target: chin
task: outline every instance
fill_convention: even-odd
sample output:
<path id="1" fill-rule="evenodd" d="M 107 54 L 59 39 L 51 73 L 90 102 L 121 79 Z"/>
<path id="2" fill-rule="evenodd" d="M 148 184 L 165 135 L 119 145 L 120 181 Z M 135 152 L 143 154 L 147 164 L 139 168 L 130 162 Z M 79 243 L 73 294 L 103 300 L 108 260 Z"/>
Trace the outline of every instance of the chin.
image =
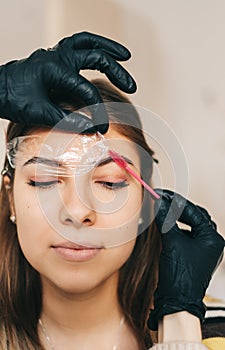
<path id="1" fill-rule="evenodd" d="M 103 275 L 99 275 L 98 271 L 90 271 L 93 273 L 87 273 L 87 270 L 85 273 L 80 272 L 74 273 L 65 273 L 61 272 L 56 275 L 52 276 L 47 276 L 49 277 L 43 279 L 42 283 L 44 289 L 52 288 L 63 294 L 74 295 L 83 295 L 91 293 L 94 293 L 94 291 L 98 291 L 108 285 L 110 289 L 117 288 L 118 278 L 119 273 L 120 272 L 116 271 L 110 274 Z"/>
<path id="2" fill-rule="evenodd" d="M 104 283 L 103 284 L 101 280 L 99 283 L 91 283 L 91 281 L 86 281 L 83 283 L 80 281 L 76 283 L 68 283 L 68 280 L 67 283 L 63 283 L 61 286 L 61 284 L 56 287 L 62 294 L 67 295 L 70 297 L 74 296 L 74 297 L 78 296 L 83 297 L 81 296 L 86 296 L 93 293 L 99 289 Z"/>

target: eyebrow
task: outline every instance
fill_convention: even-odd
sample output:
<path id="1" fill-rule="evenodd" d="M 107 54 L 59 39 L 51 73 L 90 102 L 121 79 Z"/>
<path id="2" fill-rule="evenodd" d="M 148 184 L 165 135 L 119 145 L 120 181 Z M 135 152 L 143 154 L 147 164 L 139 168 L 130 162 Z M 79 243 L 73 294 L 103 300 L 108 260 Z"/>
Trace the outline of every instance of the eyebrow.
<path id="1" fill-rule="evenodd" d="M 33 157 L 27 161 L 22 165 L 25 166 L 32 164 L 36 164 L 38 163 L 47 165 L 53 167 L 65 167 L 65 164 L 55 159 L 51 159 L 40 157 Z M 111 157 L 107 157 L 99 162 L 97 165 L 97 167 L 101 167 L 106 165 L 112 162 L 114 163 L 113 159 Z M 131 161 L 131 160 L 126 157 L 123 156 L 123 158 L 128 164 L 133 165 L 135 164 Z"/>
<path id="2" fill-rule="evenodd" d="M 100 167 L 108 164 L 112 162 L 115 163 L 113 159 L 111 157 L 107 157 L 109 158 L 106 158 L 100 161 L 100 163 L 96 166 Z M 133 165 L 135 164 L 128 158 L 124 156 L 122 156 L 122 157 L 128 164 Z"/>
<path id="3" fill-rule="evenodd" d="M 64 165 L 60 162 L 54 159 L 49 159 L 41 157 L 34 157 L 26 161 L 23 165 L 24 166 L 31 164 L 34 164 L 39 163 L 48 165 L 54 167 L 63 167 Z"/>

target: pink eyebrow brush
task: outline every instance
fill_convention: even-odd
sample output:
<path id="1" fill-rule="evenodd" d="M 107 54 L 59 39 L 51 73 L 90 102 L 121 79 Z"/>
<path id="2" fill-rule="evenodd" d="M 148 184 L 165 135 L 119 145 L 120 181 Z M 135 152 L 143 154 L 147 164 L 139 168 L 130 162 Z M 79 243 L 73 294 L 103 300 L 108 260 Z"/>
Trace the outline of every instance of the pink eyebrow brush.
<path id="1" fill-rule="evenodd" d="M 155 199 L 160 199 L 160 196 L 146 183 L 130 168 L 128 164 L 117 152 L 110 150 L 108 152 L 110 156 L 116 164 L 120 167 L 124 169 L 128 172 L 138 181 L 143 185 L 143 187 L 147 189 L 154 198 Z"/>

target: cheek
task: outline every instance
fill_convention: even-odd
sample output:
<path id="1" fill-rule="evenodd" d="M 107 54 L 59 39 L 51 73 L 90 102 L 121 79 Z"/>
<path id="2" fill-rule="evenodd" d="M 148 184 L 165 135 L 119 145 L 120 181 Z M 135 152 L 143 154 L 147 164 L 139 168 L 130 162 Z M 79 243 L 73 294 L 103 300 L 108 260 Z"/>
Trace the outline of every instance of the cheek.
<path id="1" fill-rule="evenodd" d="M 139 220 L 142 207 L 142 196 L 141 189 L 137 184 L 137 189 L 130 191 L 129 196 L 120 204 L 122 205 L 116 207 L 116 209 L 108 212 L 99 214 L 96 221 L 96 227 L 100 227 L 105 229 L 102 235 L 102 240 L 105 244 L 106 247 L 116 247 L 124 244 L 136 238 L 137 237 Z"/>
<path id="2" fill-rule="evenodd" d="M 38 255 L 42 248 L 42 242 L 46 241 L 46 231 L 47 226 L 36 195 L 35 196 L 35 191 L 31 191 L 28 186 L 24 181 L 20 179 L 15 176 L 14 187 L 14 203 L 15 211 L 17 222 L 17 228 L 18 238 L 21 248 L 23 252 L 26 257 L 32 252 L 32 256 Z"/>
<path id="3" fill-rule="evenodd" d="M 106 250 L 106 253 L 108 250 L 108 258 L 111 259 L 111 260 L 118 270 L 124 265 L 130 256 L 132 252 L 135 245 L 136 239 L 134 239 L 120 246 Z"/>
<path id="4" fill-rule="evenodd" d="M 99 206 L 100 210 L 99 213 L 103 214 L 105 213 L 107 217 L 108 222 L 114 225 L 112 226 L 117 226 L 118 224 L 122 224 L 126 221 L 127 222 L 132 222 L 135 217 L 139 216 L 141 210 L 142 204 L 142 195 L 141 186 L 136 183 L 132 183 L 132 185 L 126 188 L 122 191 L 115 192 L 114 197 L 112 201 L 108 203 L 103 203 L 102 207 Z M 95 207 L 98 209 L 98 206 Z"/>
<path id="5" fill-rule="evenodd" d="M 34 191 L 30 191 L 27 185 L 20 180 L 17 181 L 17 179 L 15 176 L 14 189 L 14 204 L 17 220 L 17 228 L 23 227 L 24 231 L 28 230 L 33 227 L 34 227 L 35 222 L 37 223 L 36 219 L 40 219 L 41 215 L 40 207 L 38 203 L 37 197 L 35 196 Z"/>

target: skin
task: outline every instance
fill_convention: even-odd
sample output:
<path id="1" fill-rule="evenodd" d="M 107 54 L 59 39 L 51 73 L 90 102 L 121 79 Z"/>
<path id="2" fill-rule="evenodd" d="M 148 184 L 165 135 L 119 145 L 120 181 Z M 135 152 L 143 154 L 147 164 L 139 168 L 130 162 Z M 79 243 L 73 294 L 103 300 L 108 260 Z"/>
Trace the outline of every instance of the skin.
<path id="1" fill-rule="evenodd" d="M 58 217 L 61 227 L 70 225 L 72 229 L 78 231 L 85 228 L 100 228 L 105 230 L 128 222 L 127 228 L 128 232 L 131 224 L 137 230 L 138 222 L 136 217 L 129 225 L 130 219 L 140 211 L 142 200 L 142 194 L 141 185 L 113 162 L 98 168 L 93 177 L 93 196 L 102 201 L 106 198 L 109 202 L 113 197 L 112 190 L 104 188 L 101 182 L 115 182 L 126 181 L 129 195 L 119 210 L 110 213 L 98 212 L 76 193 L 76 187 L 72 178 L 60 178 L 60 182 L 50 188 L 42 189 L 28 185 L 29 180 L 46 181 L 44 177 L 35 178 L 35 165 L 27 165 L 22 171 L 20 167 L 16 168 L 13 190 L 13 196 L 10 200 L 12 214 L 16 215 L 19 244 L 27 260 L 40 274 L 43 291 L 43 307 L 41 317 L 55 350 L 68 349 L 89 349 L 110 350 L 115 343 L 122 314 L 118 301 L 117 293 L 119 270 L 128 259 L 135 245 L 135 237 L 119 246 L 100 249 L 97 255 L 86 261 L 76 262 L 65 259 L 56 252 L 55 246 L 66 240 L 57 233 L 49 223 L 40 205 L 37 194 L 43 193 L 49 199 L 57 189 L 62 199 L 61 206 L 58 211 Z M 137 344 L 134 336 L 126 323 L 122 328 L 121 349 L 137 349 Z M 120 153 L 132 160 L 136 167 L 131 165 L 136 172 L 140 166 L 138 156 L 134 146 L 126 142 Z M 105 137 L 118 143 L 118 139 L 125 141 L 129 141 L 110 127 Z M 48 133 L 45 129 L 34 133 L 39 135 L 44 141 Z M 48 346 L 41 330 L 39 330 L 40 336 L 46 347 Z M 57 140 L 59 132 L 54 132 Z M 53 179 L 48 177 L 47 182 Z"/>
<path id="2" fill-rule="evenodd" d="M 158 334 L 158 341 L 162 343 L 167 342 L 200 342 L 202 338 L 200 320 L 193 315 L 185 311 L 180 312 L 165 316 L 159 325 Z"/>
<path id="3" fill-rule="evenodd" d="M 55 350 L 68 349 L 68 350 L 85 349 L 111 350 L 116 340 L 122 313 L 118 302 L 117 291 L 119 270 L 128 259 L 135 245 L 135 238 L 128 240 L 121 241 L 121 245 L 115 247 L 102 249 L 97 256 L 87 261 L 73 262 L 64 259 L 56 253 L 53 246 L 65 240 L 54 229 L 40 205 L 40 199 L 43 192 L 46 199 L 53 197 L 53 188 L 41 190 L 28 185 L 29 179 L 34 179 L 35 167 L 30 166 L 22 171 L 16 168 L 13 190 L 13 196 L 9 194 L 12 215 L 16 215 L 17 221 L 18 238 L 22 250 L 27 260 L 40 274 L 43 290 L 43 306 L 41 317 Z M 93 178 L 92 199 L 96 197 L 106 205 L 113 199 L 113 191 L 104 189 L 95 181 L 120 181 L 125 179 L 129 184 L 129 195 L 119 210 L 109 213 L 94 210 L 93 200 L 91 205 L 80 189 L 82 181 L 79 185 L 79 193 L 76 192 L 76 187 L 71 179 L 61 179 L 57 187 L 62 199 L 62 207 L 59 211 L 58 220 L 62 226 L 70 226 L 78 232 L 83 228 L 101 228 L 107 232 L 109 228 L 122 225 L 124 221 L 127 222 L 139 212 L 142 200 L 142 193 L 140 185 L 113 162 L 95 171 Z M 200 322 L 197 318 L 185 312 L 181 312 L 171 315 L 165 316 L 159 326 L 159 342 L 167 342 L 186 341 L 201 342 Z M 114 141 L 115 150 L 132 160 L 135 166 L 130 165 L 137 173 L 140 165 L 137 153 L 134 146 L 127 142 L 119 144 L 118 140 L 129 141 L 110 127 L 105 138 Z M 137 342 L 131 330 L 125 322 L 122 328 L 119 345 L 121 350 L 138 350 Z M 39 327 L 39 335 L 46 349 L 51 349 L 43 333 Z M 35 132 L 44 141 L 47 135 L 47 130 Z M 135 219 L 129 224 L 137 228 L 137 220 Z M 5 175 L 4 180 L 5 185 L 9 185 L 9 179 Z M 39 181 L 45 180 L 39 177 Z M 174 329 L 179 330 L 174 333 Z"/>

